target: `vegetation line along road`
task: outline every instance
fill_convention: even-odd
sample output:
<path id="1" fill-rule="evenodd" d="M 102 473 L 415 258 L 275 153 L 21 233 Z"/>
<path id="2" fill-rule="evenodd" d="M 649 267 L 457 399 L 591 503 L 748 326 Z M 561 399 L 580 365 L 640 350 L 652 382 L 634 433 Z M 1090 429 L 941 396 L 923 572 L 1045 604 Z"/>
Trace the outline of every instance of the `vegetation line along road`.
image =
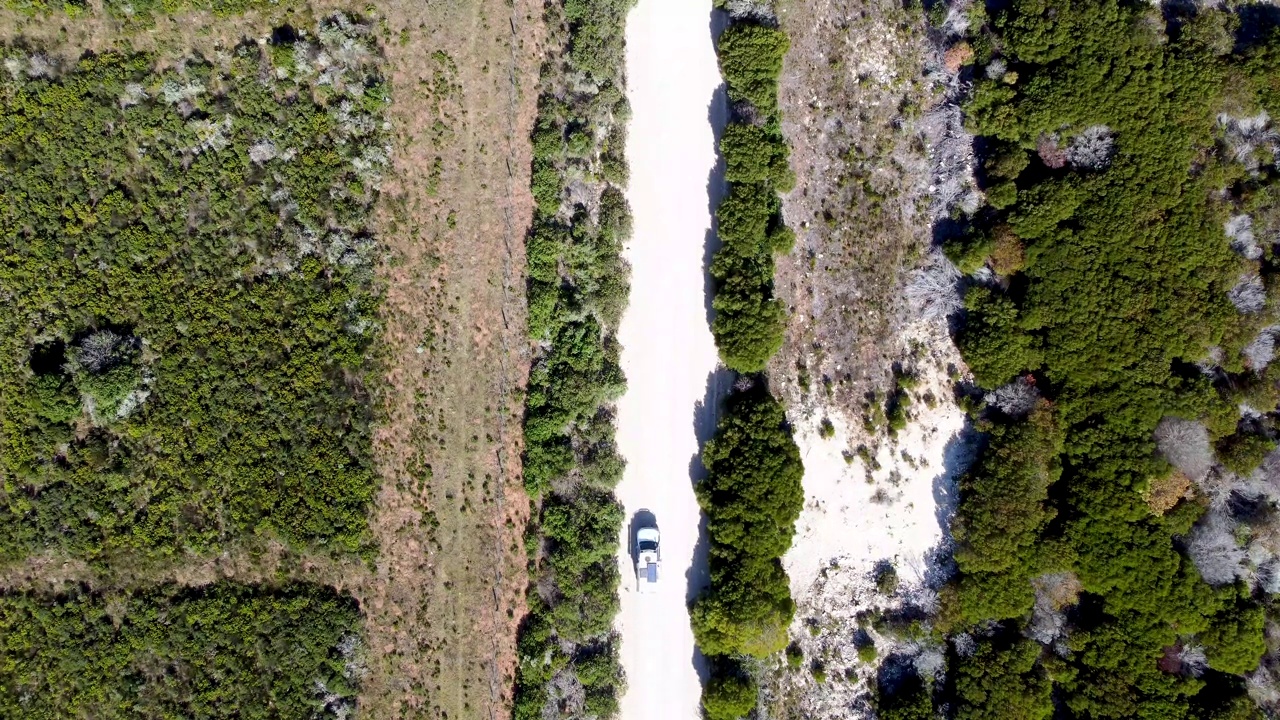
<path id="1" fill-rule="evenodd" d="M 709 720 L 734 720 L 751 712 L 757 704 L 759 675 L 766 659 L 783 650 L 795 608 L 781 558 L 790 546 L 803 501 L 801 460 L 781 403 L 770 394 L 764 375 L 745 375 L 728 401 L 714 437 L 703 450 L 702 461 L 708 476 L 697 486 L 697 498 L 708 520 L 710 584 L 692 605 L 691 620 L 698 647 L 711 660 L 711 674 L 702 700 Z M 724 364 L 739 373 L 759 373 L 781 347 L 787 312 L 773 295 L 774 254 L 790 251 L 794 236 L 782 220 L 779 193 L 789 191 L 795 181 L 788 165 L 788 148 L 781 132 L 777 85 L 789 41 L 770 11 L 734 19 L 716 41 L 732 113 L 720 144 L 729 192 L 716 210 L 721 247 L 710 266 L 715 286 L 713 332 Z"/>
<path id="2" fill-rule="evenodd" d="M 547 709 L 562 715 L 614 716 L 622 682 L 613 627 L 619 578 L 614 551 L 623 511 L 612 493 L 624 467 L 616 449 L 613 403 L 624 387 L 615 332 L 627 298 L 627 269 L 621 258 L 622 244 L 631 231 L 631 215 L 623 192 L 629 171 L 623 154 L 628 106 L 623 91 L 624 20 L 629 3 L 624 0 L 570 0 L 545 6 L 550 51 L 543 66 L 533 143 L 532 192 L 537 207 L 526 241 L 529 339 L 535 347 L 525 406 L 524 480 L 533 504 L 526 538 L 529 560 L 528 614 L 520 627 L 514 713 L 516 720 L 543 718 Z"/>

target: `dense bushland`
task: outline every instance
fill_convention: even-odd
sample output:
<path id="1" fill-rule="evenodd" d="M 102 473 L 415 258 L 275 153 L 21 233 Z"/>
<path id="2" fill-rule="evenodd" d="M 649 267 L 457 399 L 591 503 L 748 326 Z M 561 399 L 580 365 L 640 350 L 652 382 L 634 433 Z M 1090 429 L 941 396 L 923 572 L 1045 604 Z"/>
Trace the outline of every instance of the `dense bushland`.
<path id="1" fill-rule="evenodd" d="M 699 503 L 708 520 L 710 585 L 690 608 L 695 641 L 702 652 L 715 660 L 716 673 L 704 696 L 704 704 L 710 716 L 733 717 L 755 707 L 754 683 L 742 677 L 737 661 L 744 656 L 764 659 L 787 646 L 787 631 L 795 611 L 781 557 L 789 549 L 803 501 L 803 466 L 782 406 L 761 381 L 729 397 L 715 435 L 703 448 L 702 459 L 708 476 L 695 487 Z"/>
<path id="2" fill-rule="evenodd" d="M 215 60 L 194 57 L 160 72 L 146 55 L 92 54 L 74 62 L 5 48 L 0 83 L 0 153 L 7 173 L 0 187 L 0 293 L 6 306 L 0 322 L 0 559 L 50 547 L 93 559 L 117 551 L 161 553 L 214 550 L 248 533 L 277 537 L 288 543 L 357 551 L 365 541 L 365 507 L 372 493 L 366 351 L 376 329 L 373 266 L 378 251 L 366 221 L 387 156 L 381 116 L 387 98 L 370 29 L 338 14 L 286 44 L 244 45 Z"/>
<path id="3" fill-rule="evenodd" d="M 611 489 L 620 481 L 624 463 L 616 450 L 612 403 L 625 389 L 615 332 L 628 294 L 628 272 L 620 252 L 631 230 L 630 211 L 621 189 L 628 178 L 623 146 L 629 110 L 623 92 L 623 27 L 630 0 L 571 1 L 548 5 L 546 18 L 560 49 L 544 64 L 538 114 L 533 135 L 532 192 L 537 207 L 527 239 L 529 334 L 536 348 L 526 396 L 524 478 L 535 505 L 528 533 L 531 579 L 529 594 L 530 610 L 521 627 L 514 713 L 518 720 L 547 717 L 549 711 L 568 717 L 615 715 L 622 681 L 612 623 L 618 607 L 617 537 L 624 517 Z"/>
<path id="4" fill-rule="evenodd" d="M 0 716 L 36 720 L 60 720 L 71 717 L 117 718 L 160 717 L 219 718 L 289 718 L 346 717 L 355 708 L 355 688 L 363 668 L 358 637 L 359 613 L 352 599 L 313 585 L 291 585 L 273 590 L 224 583 L 199 589 L 161 588 L 119 595 L 74 594 L 59 596 L 0 594 Z"/>
<path id="5" fill-rule="evenodd" d="M 969 39 L 977 66 L 967 122 L 979 137 L 988 205 L 971 219 L 968 234 L 949 243 L 947 251 L 971 277 L 957 345 L 993 404 L 978 416 L 988 447 L 962 482 L 956 526 L 958 578 L 946 591 L 938 628 L 952 635 L 950 682 L 912 685 L 881 702 L 886 709 L 948 703 L 959 717 L 1258 718 L 1244 684 L 1264 653 L 1265 567 L 1250 577 L 1246 555 L 1265 558 L 1278 510 L 1273 497 L 1253 488 L 1277 480 L 1256 466 L 1274 445 L 1277 395 L 1271 361 L 1278 308 L 1274 297 L 1275 145 L 1268 118 L 1279 113 L 1280 34 L 1235 34 L 1240 20 L 1227 9 L 1184 11 L 1110 1 L 1016 0 L 987 17 L 981 7 L 971 11 Z M 1272 704 L 1268 691 L 1251 675 L 1255 699 Z"/>
<path id="6" fill-rule="evenodd" d="M 786 320 L 785 307 L 773 296 L 774 254 L 791 250 L 793 233 L 783 224 L 778 193 L 790 190 L 795 180 L 787 164 L 788 149 L 781 132 L 776 87 L 789 40 L 781 30 L 747 21 L 731 24 L 718 39 L 717 50 L 733 114 L 719 145 L 726 162 L 728 193 L 717 210 L 718 235 L 723 245 L 712 261 L 711 272 L 715 281 L 713 333 L 724 364 L 739 372 L 760 372 L 781 346 Z"/>

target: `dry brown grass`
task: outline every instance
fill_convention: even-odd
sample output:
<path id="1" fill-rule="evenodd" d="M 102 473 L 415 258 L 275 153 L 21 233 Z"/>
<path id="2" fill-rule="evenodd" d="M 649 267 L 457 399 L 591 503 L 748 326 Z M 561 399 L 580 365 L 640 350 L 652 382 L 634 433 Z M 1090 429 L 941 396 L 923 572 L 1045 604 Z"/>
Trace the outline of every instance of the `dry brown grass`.
<path id="1" fill-rule="evenodd" d="M 393 174 L 384 184 L 376 224 L 389 253 L 379 272 L 387 294 L 382 317 L 385 333 L 377 355 L 386 380 L 376 395 L 375 461 L 383 480 L 369 522 L 380 549 L 371 567 L 357 560 L 294 553 L 268 542 L 244 545 L 223 555 L 148 564 L 120 561 L 108 572 L 56 555 L 42 555 L 0 570 L 0 588 L 56 587 L 68 582 L 123 586 L 169 581 L 199 585 L 227 577 L 253 582 L 302 577 L 352 592 L 365 610 L 370 672 L 361 692 L 362 715 L 373 718 L 493 718 L 507 715 L 514 664 L 514 640 L 526 579 L 521 539 L 528 509 L 519 476 L 521 390 L 528 369 L 523 314 L 523 236 L 531 215 L 528 138 L 534 111 L 541 5 L 530 0 L 456 0 L 360 4 L 316 0 L 226 19 L 197 11 L 159 18 L 152 27 L 128 26 L 94 12 L 82 18 L 35 18 L 0 10 L 0 35 L 69 55 L 115 48 L 154 51 L 165 64 L 194 51 L 208 54 L 234 47 L 242 38 L 262 38 L 282 22 L 303 26 L 336 9 L 368 13 L 378 22 L 392 91 Z"/>

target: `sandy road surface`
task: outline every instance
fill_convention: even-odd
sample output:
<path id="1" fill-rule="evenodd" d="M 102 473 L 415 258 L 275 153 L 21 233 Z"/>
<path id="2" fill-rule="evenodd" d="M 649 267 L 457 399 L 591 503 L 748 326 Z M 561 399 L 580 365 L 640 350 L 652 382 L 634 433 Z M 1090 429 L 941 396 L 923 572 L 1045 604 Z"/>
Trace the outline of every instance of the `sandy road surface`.
<path id="1" fill-rule="evenodd" d="M 693 569 L 700 519 L 690 477 L 699 439 L 709 433 L 714 413 L 701 407 L 710 385 L 718 385 L 717 355 L 707 322 L 704 261 L 711 221 L 709 195 L 716 159 L 710 107 L 724 105 L 716 91 L 721 83 L 711 37 L 711 0 L 639 0 L 627 23 L 627 73 L 632 115 L 627 151 L 631 170 L 629 197 L 634 217 L 634 236 L 625 253 L 632 267 L 630 305 L 618 328 L 629 391 L 618 403 L 618 444 L 628 466 L 616 493 L 627 513 L 618 553 L 624 576 L 617 626 L 622 635 L 621 658 L 629 686 L 621 705 L 623 720 L 677 720 L 698 718 L 701 687 L 686 603 L 692 585 L 701 584 L 700 573 Z M 662 534 L 662 577 L 657 593 L 641 596 L 636 592 L 634 568 L 629 552 L 632 519 L 642 511 L 650 511 Z"/>

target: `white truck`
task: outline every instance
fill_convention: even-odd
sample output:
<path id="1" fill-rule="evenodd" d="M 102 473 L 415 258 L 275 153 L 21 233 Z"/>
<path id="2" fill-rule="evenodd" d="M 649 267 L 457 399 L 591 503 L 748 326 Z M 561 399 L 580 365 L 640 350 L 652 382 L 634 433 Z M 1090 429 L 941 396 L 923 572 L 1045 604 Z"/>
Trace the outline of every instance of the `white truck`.
<path id="1" fill-rule="evenodd" d="M 636 530 L 636 545 L 637 555 L 636 564 L 637 588 L 640 593 L 650 593 L 655 591 L 659 577 L 660 551 L 659 547 L 660 535 L 657 527 L 644 527 Z"/>

